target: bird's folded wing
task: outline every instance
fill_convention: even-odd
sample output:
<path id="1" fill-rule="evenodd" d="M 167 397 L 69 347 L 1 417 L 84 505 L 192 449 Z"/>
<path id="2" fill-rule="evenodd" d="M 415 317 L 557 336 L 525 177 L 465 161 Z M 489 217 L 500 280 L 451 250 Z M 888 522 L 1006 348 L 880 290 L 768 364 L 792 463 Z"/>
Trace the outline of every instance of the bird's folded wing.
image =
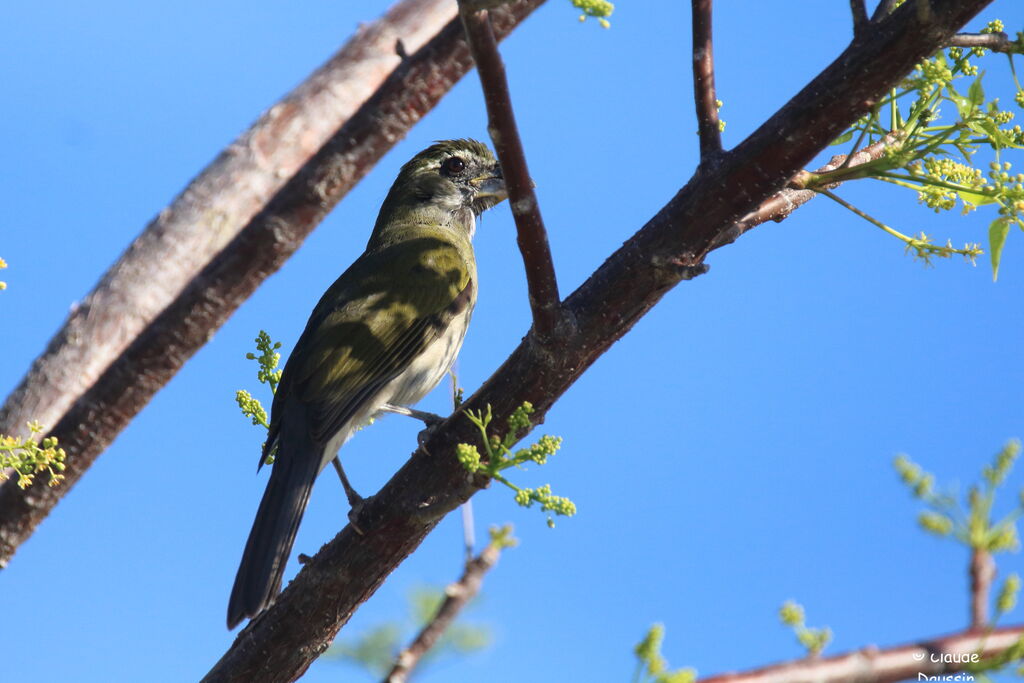
<path id="1" fill-rule="evenodd" d="M 302 359 L 286 389 L 295 392 L 300 400 L 310 406 L 311 435 L 316 442 L 325 443 L 336 433 L 386 384 L 408 367 L 412 361 L 443 333 L 452 318 L 462 312 L 472 299 L 474 285 L 464 259 L 455 247 L 436 240 L 423 239 L 414 246 L 404 242 L 403 248 L 364 257 L 340 278 L 324 296 L 293 354 Z"/>

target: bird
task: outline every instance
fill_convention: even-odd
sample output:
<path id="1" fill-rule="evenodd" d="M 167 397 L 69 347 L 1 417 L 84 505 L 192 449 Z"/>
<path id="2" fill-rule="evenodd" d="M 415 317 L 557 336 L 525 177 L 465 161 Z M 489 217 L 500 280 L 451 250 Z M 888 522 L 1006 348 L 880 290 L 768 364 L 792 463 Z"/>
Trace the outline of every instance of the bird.
<path id="1" fill-rule="evenodd" d="M 281 587 L 284 570 L 316 478 L 333 459 L 353 510 L 361 500 L 345 476 L 336 452 L 354 433 L 382 410 L 424 416 L 408 408 L 430 392 L 449 371 L 461 347 L 477 298 L 477 270 L 472 241 L 480 214 L 508 197 L 500 166 L 486 144 L 470 139 L 438 141 L 404 164 L 384 200 L 365 250 L 322 295 L 287 361 L 273 399 L 268 435 L 257 470 L 273 455 L 272 471 L 244 549 L 229 600 L 226 622 L 230 631 L 246 617 L 253 618 L 272 604 Z"/>

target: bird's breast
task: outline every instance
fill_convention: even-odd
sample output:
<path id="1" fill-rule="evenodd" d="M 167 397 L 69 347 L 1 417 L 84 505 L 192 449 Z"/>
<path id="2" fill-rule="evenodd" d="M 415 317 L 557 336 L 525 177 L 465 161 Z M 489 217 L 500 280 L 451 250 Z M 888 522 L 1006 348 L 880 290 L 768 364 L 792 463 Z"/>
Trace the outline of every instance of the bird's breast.
<path id="1" fill-rule="evenodd" d="M 471 302 L 464 310 L 454 316 L 442 334 L 423 350 L 400 375 L 390 382 L 385 393 L 390 395 L 386 402 L 401 405 L 410 405 L 416 403 L 434 388 L 451 368 L 461 348 L 469 323 L 473 307 Z"/>

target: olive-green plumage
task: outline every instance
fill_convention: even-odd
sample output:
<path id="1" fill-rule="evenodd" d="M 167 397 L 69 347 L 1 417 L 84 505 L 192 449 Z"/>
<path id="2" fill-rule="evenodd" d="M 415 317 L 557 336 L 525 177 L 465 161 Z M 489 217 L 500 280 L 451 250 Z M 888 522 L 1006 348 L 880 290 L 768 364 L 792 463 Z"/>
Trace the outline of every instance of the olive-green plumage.
<path id="1" fill-rule="evenodd" d="M 450 368 L 460 348 L 476 299 L 476 265 L 472 245 L 476 216 L 506 197 L 499 167 L 485 144 L 470 140 L 439 141 L 404 165 L 384 202 L 366 250 L 322 296 L 286 364 L 273 403 L 268 437 L 260 463 L 276 448 L 274 465 L 239 567 L 228 608 L 228 628 L 268 607 L 280 588 L 284 569 L 315 478 L 355 430 L 386 405 L 412 405 L 437 385 Z"/>

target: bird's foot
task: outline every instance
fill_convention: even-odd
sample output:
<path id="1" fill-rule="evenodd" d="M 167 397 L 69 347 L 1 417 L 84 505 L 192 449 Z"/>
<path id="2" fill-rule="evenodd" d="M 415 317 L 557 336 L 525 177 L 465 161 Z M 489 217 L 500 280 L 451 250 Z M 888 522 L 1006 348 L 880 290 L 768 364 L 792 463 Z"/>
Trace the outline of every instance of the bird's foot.
<path id="1" fill-rule="evenodd" d="M 440 425 L 440 421 L 439 423 L 431 424 L 422 430 L 417 434 L 418 450 L 429 456 L 431 454 L 426 445 L 430 438 Z"/>
<path id="2" fill-rule="evenodd" d="M 372 495 L 369 499 L 360 497 L 356 493 L 356 498 L 349 497 L 349 501 L 351 506 L 348 515 L 349 522 L 355 531 L 361 536 L 365 535 L 364 527 L 368 527 L 364 518 L 364 514 L 367 502 L 372 499 Z"/>

